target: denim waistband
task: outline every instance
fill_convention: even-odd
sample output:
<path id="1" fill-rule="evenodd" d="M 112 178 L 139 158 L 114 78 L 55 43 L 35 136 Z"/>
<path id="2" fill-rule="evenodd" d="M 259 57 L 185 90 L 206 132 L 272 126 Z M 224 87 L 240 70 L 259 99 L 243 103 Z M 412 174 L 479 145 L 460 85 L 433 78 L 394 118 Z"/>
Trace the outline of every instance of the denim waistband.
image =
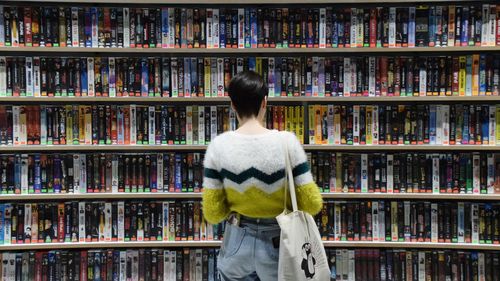
<path id="1" fill-rule="evenodd" d="M 246 224 L 245 223 L 264 225 L 276 225 L 278 224 L 276 218 L 253 218 L 241 215 L 240 218 L 240 223 Z"/>

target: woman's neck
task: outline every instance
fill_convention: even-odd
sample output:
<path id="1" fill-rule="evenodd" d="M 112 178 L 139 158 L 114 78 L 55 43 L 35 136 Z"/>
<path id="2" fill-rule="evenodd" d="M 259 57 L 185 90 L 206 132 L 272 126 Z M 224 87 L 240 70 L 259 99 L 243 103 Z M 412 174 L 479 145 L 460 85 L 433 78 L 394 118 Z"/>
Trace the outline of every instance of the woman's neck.
<path id="1" fill-rule="evenodd" d="M 240 125 L 236 132 L 243 134 L 253 135 L 254 134 L 261 134 L 269 131 L 268 129 L 263 126 L 262 121 L 258 120 L 257 118 L 253 117 L 254 118 L 250 118 L 243 120 L 240 121 Z"/>

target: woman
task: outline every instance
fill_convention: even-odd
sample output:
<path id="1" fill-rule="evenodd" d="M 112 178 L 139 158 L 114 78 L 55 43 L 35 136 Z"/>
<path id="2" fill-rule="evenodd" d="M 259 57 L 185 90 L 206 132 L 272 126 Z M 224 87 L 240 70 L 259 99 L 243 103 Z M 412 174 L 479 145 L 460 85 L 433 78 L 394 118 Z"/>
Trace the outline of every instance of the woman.
<path id="1" fill-rule="evenodd" d="M 263 125 L 266 110 L 268 89 L 263 79 L 257 73 L 248 71 L 240 73 L 233 78 L 228 89 L 232 107 L 236 112 L 240 127 L 235 131 L 225 132 L 214 139 L 207 149 L 204 163 L 205 171 L 203 185 L 203 212 L 207 222 L 215 224 L 228 219 L 217 265 L 223 280 L 253 280 L 272 281 L 277 279 L 280 233 L 280 229 L 275 218 L 284 210 L 285 182 L 285 167 L 284 144 L 286 140 L 292 167 L 299 209 L 314 215 L 322 209 L 322 198 L 310 172 L 305 152 L 294 134 L 266 129 Z"/>

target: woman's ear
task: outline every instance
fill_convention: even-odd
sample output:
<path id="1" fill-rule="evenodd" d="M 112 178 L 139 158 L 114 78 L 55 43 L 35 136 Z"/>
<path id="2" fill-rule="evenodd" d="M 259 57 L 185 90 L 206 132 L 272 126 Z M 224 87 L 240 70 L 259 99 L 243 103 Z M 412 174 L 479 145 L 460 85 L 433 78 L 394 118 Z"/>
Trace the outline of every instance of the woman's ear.
<path id="1" fill-rule="evenodd" d="M 267 106 L 267 97 L 266 95 L 262 101 L 261 106 L 261 108 L 266 108 Z"/>

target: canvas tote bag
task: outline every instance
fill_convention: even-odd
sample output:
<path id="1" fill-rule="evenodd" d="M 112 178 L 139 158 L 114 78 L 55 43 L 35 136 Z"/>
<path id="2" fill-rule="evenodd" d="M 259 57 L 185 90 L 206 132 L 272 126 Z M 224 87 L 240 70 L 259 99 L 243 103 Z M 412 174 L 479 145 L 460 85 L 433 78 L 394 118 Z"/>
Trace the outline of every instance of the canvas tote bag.
<path id="1" fill-rule="evenodd" d="M 285 180 L 288 187 L 285 187 L 285 205 L 283 213 L 276 217 L 281 230 L 279 253 L 278 281 L 300 281 L 311 280 L 326 281 L 330 280 L 330 271 L 325 251 L 318 228 L 312 216 L 305 212 L 298 210 L 295 190 L 287 143 L 286 139 L 283 138 L 285 152 L 286 174 Z M 290 212 L 286 207 L 287 188 L 290 192 L 291 201 L 293 210 Z"/>

